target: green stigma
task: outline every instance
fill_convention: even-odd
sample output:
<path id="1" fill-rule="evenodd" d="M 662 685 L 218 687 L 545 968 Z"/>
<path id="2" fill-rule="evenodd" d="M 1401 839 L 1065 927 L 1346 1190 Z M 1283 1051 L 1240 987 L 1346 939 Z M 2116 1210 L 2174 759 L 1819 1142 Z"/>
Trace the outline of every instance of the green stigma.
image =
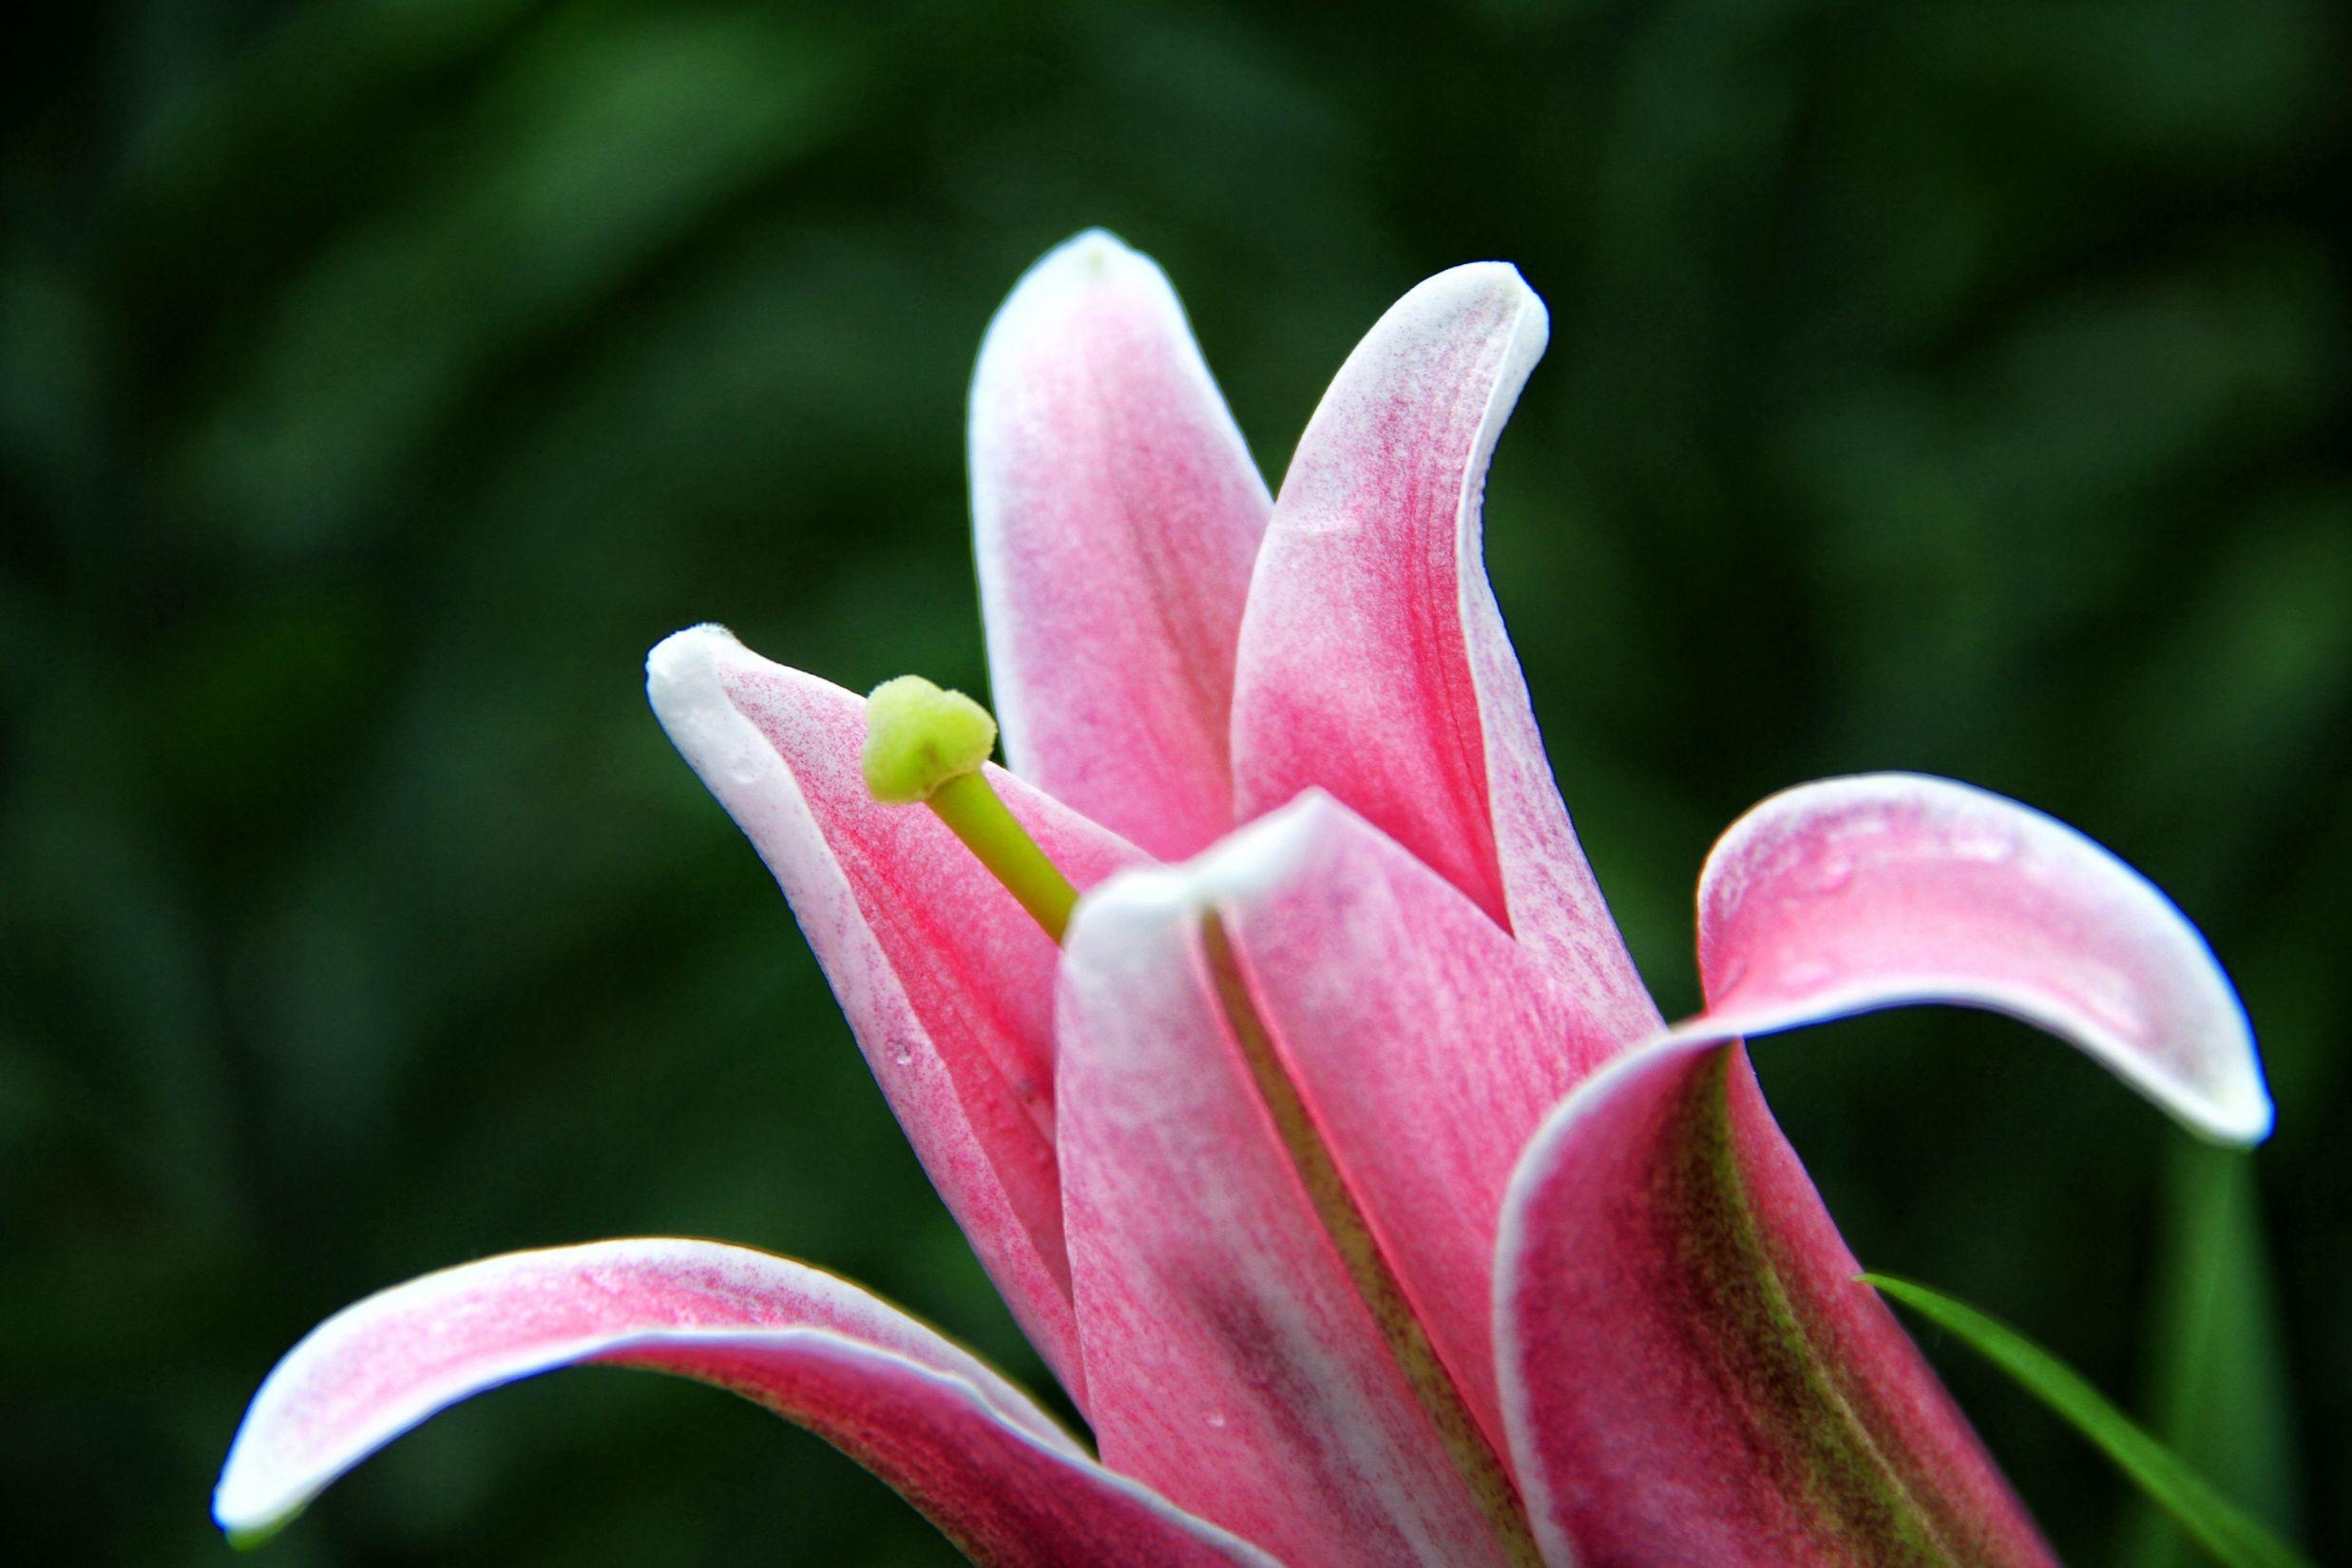
<path id="1" fill-rule="evenodd" d="M 1006 808 L 982 771 L 996 739 L 996 723 L 985 708 L 962 693 L 943 690 L 921 677 L 906 675 L 882 683 L 869 696 L 863 774 L 870 796 L 882 804 L 927 804 L 1058 944 L 1077 901 L 1076 889 Z"/>
<path id="2" fill-rule="evenodd" d="M 927 801 L 948 781 L 976 773 L 993 750 L 998 729 L 987 710 L 962 693 L 944 690 L 920 676 L 907 675 L 884 682 L 870 694 L 863 771 L 869 792 L 878 802 L 908 805 Z"/>

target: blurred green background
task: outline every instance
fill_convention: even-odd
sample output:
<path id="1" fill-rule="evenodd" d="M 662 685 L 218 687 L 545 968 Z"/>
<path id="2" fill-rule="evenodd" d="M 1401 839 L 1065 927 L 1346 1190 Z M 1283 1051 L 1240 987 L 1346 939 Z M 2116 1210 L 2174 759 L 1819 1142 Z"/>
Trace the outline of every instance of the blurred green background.
<path id="1" fill-rule="evenodd" d="M 984 681 L 961 478 L 962 395 L 987 315 L 1029 259 L 1080 226 L 1105 223 L 1163 261 L 1270 475 L 1352 340 L 1413 280 L 1463 258 L 1512 258 L 1551 304 L 1554 344 L 1502 445 L 1489 494 L 1490 555 L 1564 787 L 1602 878 L 1670 1014 L 1692 1005 L 1689 889 L 1712 833 L 1770 790 L 1825 774 L 1893 766 L 1953 774 L 2041 805 L 2119 850 L 2181 901 L 2240 981 L 2269 1059 L 2282 1130 L 2251 1162 L 2207 1154 L 2071 1052 L 1989 1016 L 1890 1015 L 1760 1046 L 1773 1101 L 1864 1260 L 1971 1297 L 2050 1343 L 2327 1561 L 2352 1558 L 2352 1160 L 2346 879 L 2352 864 L 2352 449 L 2347 439 L 2347 10 L 2326 0 L 1885 7 L 1811 0 L 1556 5 L 765 6 L 128 0 L 19 18 L 0 75 L 0 1510 L 24 1562 L 220 1563 L 206 1495 L 244 1401 L 277 1354 L 336 1306 L 418 1272 L 504 1248 L 647 1232 L 730 1237 L 836 1267 L 1040 1378 L 888 1119 L 781 900 L 645 712 L 639 660 L 670 629 L 716 618 L 765 653 L 859 687 L 904 670 Z M 942 1563 L 952 1557 L 922 1522 L 830 1449 L 730 1399 L 656 1379 L 581 1373 L 483 1400 L 392 1447 L 269 1549 L 274 1564 Z M 1946 1342 L 1924 1338 L 2066 1556 L 2082 1563 L 2186 1560 L 2078 1442 Z"/>

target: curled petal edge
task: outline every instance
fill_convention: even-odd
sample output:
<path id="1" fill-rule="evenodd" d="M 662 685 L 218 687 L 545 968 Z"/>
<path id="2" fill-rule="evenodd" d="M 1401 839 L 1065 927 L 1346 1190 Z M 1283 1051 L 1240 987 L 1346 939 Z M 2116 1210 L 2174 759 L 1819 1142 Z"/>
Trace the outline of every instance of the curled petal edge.
<path id="1" fill-rule="evenodd" d="M 1980 1007 L 2011 1015 L 2073 1043 L 2199 1136 L 2230 1145 L 2258 1143 L 2275 1120 L 2247 1016 L 2209 945 L 2175 905 L 2146 877 L 2076 830 L 2014 800 L 1950 780 L 1906 773 L 1821 780 L 1774 794 L 1732 824 L 1711 853 L 1699 883 L 1699 943 L 1708 1010 L 1673 1031 L 1677 1039 L 1753 1037 L 1868 1011 L 1934 1002 Z"/>
<path id="2" fill-rule="evenodd" d="M 1501 430 L 1548 337 L 1545 307 L 1513 267 L 1484 261 L 1454 268 L 1420 283 L 1387 311 L 1347 359 L 1312 417 L 1286 473 L 1255 567 L 1241 630 L 1233 714 L 1236 812 L 1247 820 L 1319 784 L 1398 840 L 1561 973 L 1564 982 L 1599 999 L 1599 1023 L 1622 1044 L 1647 1037 L 1660 1025 L 1578 844 L 1545 755 L 1525 683 L 1482 563 L 1482 485 Z"/>
<path id="3" fill-rule="evenodd" d="M 236 1542 L 252 1545 L 281 1528 L 338 1476 L 430 1416 L 483 1390 L 566 1366 L 603 1365 L 667 1372 L 734 1391 L 818 1434 L 898 1490 L 961 1548 L 988 1562 L 1066 1568 L 1139 1553 L 1153 1561 L 1276 1568 L 1270 1558 L 1099 1464 L 1023 1394 L 940 1335 L 854 1287 L 805 1265 L 716 1243 L 660 1239 L 600 1243 L 495 1257 L 421 1277 L 358 1303 L 315 1329 L 270 1374 L 239 1430 L 215 1495 L 215 1518 Z"/>
<path id="4" fill-rule="evenodd" d="M 2007 799 L 1942 779 L 1883 774 L 1804 786 L 1770 798 L 1726 832 L 1700 881 L 1700 950 L 1710 1009 L 1601 1070 L 1551 1114 L 1514 1171 L 1497 1247 L 1496 1345 L 1510 1446 L 1541 1541 L 1553 1555 L 1681 1557 L 1734 1564 L 1850 1553 L 1854 1540 L 1892 1554 L 1973 1539 L 1998 1562 L 2044 1563 L 2049 1552 L 1958 1409 L 1874 1292 L 1854 1283 L 1858 1268 L 1758 1092 L 1741 1040 L 1869 1010 L 1941 1001 L 2004 1011 L 2070 1042 L 2203 1137 L 2253 1142 L 2272 1117 L 2244 1011 L 2203 939 L 2153 885 L 2077 832 Z"/>

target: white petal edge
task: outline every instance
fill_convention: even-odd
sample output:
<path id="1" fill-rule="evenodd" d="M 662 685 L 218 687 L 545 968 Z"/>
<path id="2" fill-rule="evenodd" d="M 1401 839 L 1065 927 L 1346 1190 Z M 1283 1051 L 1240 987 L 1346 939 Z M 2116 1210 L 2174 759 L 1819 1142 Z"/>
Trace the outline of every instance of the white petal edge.
<path id="1" fill-rule="evenodd" d="M 1701 964 L 1711 1002 L 1707 1012 L 1672 1031 L 1677 1041 L 1717 1040 L 1776 1032 L 1868 1011 L 1935 1003 L 1979 1007 L 2011 1016 L 2069 1041 L 2201 1138 L 2235 1146 L 2261 1142 L 2272 1131 L 2275 1116 L 2247 1012 L 2207 941 L 2178 907 L 2145 875 L 2075 829 L 2029 806 L 1978 787 L 1926 774 L 1888 773 L 1830 779 L 1793 787 L 1769 797 L 1731 825 L 1711 851 L 1700 878 Z M 1878 970 L 1807 987 L 1803 995 L 1742 1000 L 1752 975 L 1725 975 L 1712 934 L 1749 892 L 1750 860 L 1807 822 L 1858 821 L 1913 812 L 1979 834 L 1984 859 L 2024 868 L 2017 873 L 2078 889 L 2109 923 L 2147 946 L 2175 987 L 2166 1020 L 2172 1028 L 2153 1045 L 2207 1067 L 2209 1082 L 2167 1066 L 2146 1039 L 2135 1041 L 2105 1017 L 2049 989 L 1936 971 L 1933 966 Z"/>
<path id="2" fill-rule="evenodd" d="M 546 1371 L 580 1365 L 618 1364 L 667 1350 L 767 1354 L 790 1351 L 915 1384 L 964 1404 L 1017 1443 L 1069 1472 L 1072 1482 L 1104 1489 L 1245 1568 L 1280 1568 L 1260 1551 L 1190 1516 L 1137 1482 L 1104 1469 L 1044 1411 L 969 1352 L 855 1286 L 814 1267 L 723 1244 L 679 1238 L 653 1238 L 539 1250 L 461 1264 L 378 1292 L 326 1320 L 285 1356 L 258 1391 L 234 1442 L 214 1497 L 214 1518 L 236 1544 L 255 1545 L 279 1530 L 339 1476 L 431 1416 L 479 1393 Z M 697 1325 L 564 1336 L 477 1363 L 467 1376 L 427 1385 L 383 1405 L 346 1434 L 299 1463 L 267 1451 L 268 1439 L 300 1424 L 288 1419 L 309 1373 L 374 1324 L 428 1306 L 436 1291 L 455 1296 L 494 1271 L 602 1262 L 655 1266 L 668 1257 L 686 1269 L 717 1270 L 725 1284 L 751 1296 L 773 1290 L 780 1310 L 794 1297 L 873 1336 L 870 1339 L 831 1327 Z"/>

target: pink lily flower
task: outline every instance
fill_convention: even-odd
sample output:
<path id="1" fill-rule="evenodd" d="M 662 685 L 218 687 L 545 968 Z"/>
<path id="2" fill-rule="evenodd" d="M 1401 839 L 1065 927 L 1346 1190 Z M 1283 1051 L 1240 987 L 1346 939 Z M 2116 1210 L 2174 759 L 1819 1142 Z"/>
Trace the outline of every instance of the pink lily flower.
<path id="1" fill-rule="evenodd" d="M 2078 1046 L 2198 1134 L 2238 1143 L 2264 1138 L 2272 1115 L 2244 1013 L 2203 940 L 2155 888 L 2069 828 L 1972 787 L 1903 774 L 1810 783 L 1769 799 L 1730 829 L 1701 873 L 1698 939 L 1707 1010 L 1669 1029 L 1635 974 L 1569 825 L 1481 560 L 1480 488 L 1498 431 L 1545 341 L 1544 309 L 1508 266 L 1459 267 L 1408 293 L 1347 360 L 1270 501 L 1157 266 L 1099 233 L 1053 251 L 1021 283 L 988 332 L 972 391 L 970 450 L 981 584 L 1009 768 L 984 776 L 1082 897 L 1059 945 L 937 817 L 868 795 L 863 700 L 698 627 L 653 651 L 649 690 L 660 721 L 779 878 L 890 1104 L 994 1281 L 1094 1430 L 1095 1455 L 970 1354 L 858 1289 L 802 1265 L 705 1241 L 631 1240 L 487 1259 L 398 1287 L 331 1318 L 271 1373 L 228 1457 L 215 1513 L 235 1533 L 272 1529 L 370 1451 L 459 1398 L 561 1365 L 644 1367 L 730 1387 L 818 1432 L 896 1487 L 978 1561 L 1015 1564 L 2049 1564 L 2049 1548 L 1937 1379 L 1860 1272 L 1757 1091 L 1742 1041 L 1864 1010 L 1939 1001 L 2006 1011 Z"/>

